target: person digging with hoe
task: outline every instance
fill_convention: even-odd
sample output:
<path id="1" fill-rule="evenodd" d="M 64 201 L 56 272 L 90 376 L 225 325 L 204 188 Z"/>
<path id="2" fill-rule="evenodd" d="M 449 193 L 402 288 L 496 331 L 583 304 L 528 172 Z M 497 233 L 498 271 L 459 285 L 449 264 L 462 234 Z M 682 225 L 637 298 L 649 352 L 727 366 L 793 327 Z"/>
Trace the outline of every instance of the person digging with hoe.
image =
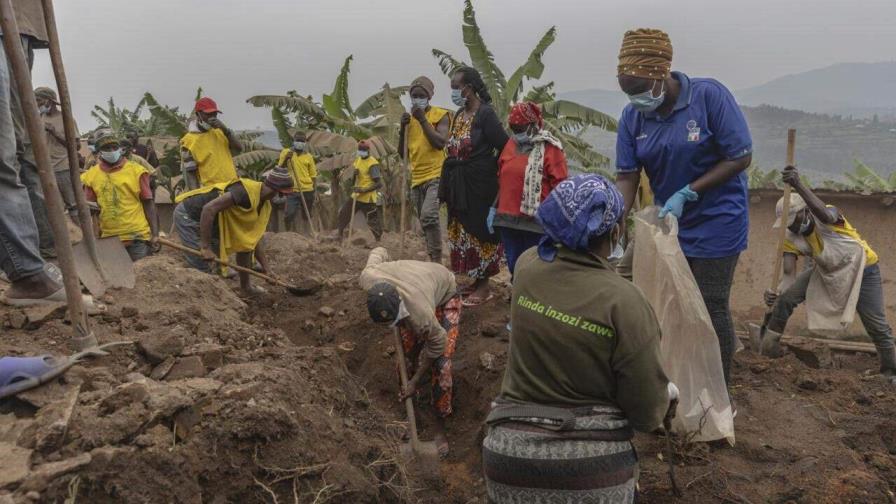
<path id="1" fill-rule="evenodd" d="M 896 384 L 896 352 L 892 330 L 886 318 L 881 275 L 878 256 L 836 207 L 827 205 L 802 182 L 796 168 L 789 166 L 783 171 L 783 181 L 793 187 L 796 193 L 791 195 L 787 223 L 782 222 L 783 198 L 778 201 L 776 209 L 777 219 L 773 227 L 787 226 L 787 237 L 784 243 L 783 278 L 777 289 L 765 291 L 765 303 L 773 308 L 761 345 L 762 353 L 774 356 L 782 354 L 779 344 L 787 322 L 793 311 L 800 304 L 806 301 L 810 330 L 843 330 L 848 327 L 857 312 L 876 348 L 880 361 L 880 371 L 891 383 Z M 814 265 L 797 274 L 797 260 L 799 256 L 812 258 Z"/>
<path id="2" fill-rule="evenodd" d="M 202 271 L 211 272 L 211 263 L 218 257 L 225 259 L 235 252 L 237 265 L 251 269 L 253 256 L 264 273 L 269 273 L 270 269 L 261 241 L 267 228 L 271 213 L 271 199 L 280 194 L 290 194 L 293 190 L 293 179 L 283 167 L 276 167 L 268 173 L 263 182 L 244 178 L 228 183 L 220 183 L 181 194 L 177 198 L 178 205 L 174 212 L 175 225 L 183 246 L 201 250 L 202 258 L 185 253 L 185 258 L 189 265 Z M 265 291 L 250 283 L 250 274 L 239 272 L 241 294 L 245 297 L 251 297 Z"/>
<path id="3" fill-rule="evenodd" d="M 433 408 L 435 413 L 434 436 L 441 458 L 447 455 L 449 447 L 444 427 L 444 419 L 452 414 L 453 386 L 452 359 L 457 343 L 462 303 L 457 291 L 454 274 L 439 263 L 408 260 L 390 261 L 386 248 L 378 247 L 371 251 L 367 264 L 359 279 L 360 286 L 368 292 L 367 305 L 371 319 L 376 323 L 389 324 L 399 329 L 404 353 L 409 363 L 409 372 L 414 373 L 399 395 L 400 402 L 415 395 L 423 385 L 428 374 L 430 378 Z"/>
<path id="4" fill-rule="evenodd" d="M 561 182 L 540 206 L 536 216 L 546 235 L 537 246 L 524 252 L 517 261 L 512 289 L 511 334 L 508 362 L 499 394 L 487 418 L 488 431 L 483 443 L 483 465 L 489 502 L 498 504 L 521 503 L 631 503 L 637 499 L 638 461 L 632 442 L 634 431 L 651 432 L 660 426 L 666 416 L 673 414 L 678 391 L 663 372 L 660 350 L 661 328 L 647 299 L 635 285 L 616 274 L 608 259 L 613 245 L 620 236 L 625 200 L 612 183 L 597 175 L 580 175 Z"/>

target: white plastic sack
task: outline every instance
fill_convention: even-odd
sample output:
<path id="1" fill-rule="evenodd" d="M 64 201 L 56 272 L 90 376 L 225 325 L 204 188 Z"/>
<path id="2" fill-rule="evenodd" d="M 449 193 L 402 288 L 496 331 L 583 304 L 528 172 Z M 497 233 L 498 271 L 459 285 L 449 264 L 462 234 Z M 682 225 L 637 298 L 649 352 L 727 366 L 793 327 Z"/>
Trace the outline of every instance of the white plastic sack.
<path id="1" fill-rule="evenodd" d="M 732 410 L 724 378 L 718 340 L 705 304 L 678 242 L 678 222 L 671 214 L 662 221 L 658 220 L 658 207 L 647 207 L 635 216 L 633 281 L 643 291 L 657 315 L 662 332 L 661 348 L 664 369 L 669 379 L 677 385 L 680 391 L 680 402 L 672 426 L 674 432 L 684 435 L 697 432 L 693 439 L 700 442 L 726 438 L 733 446 L 735 440 Z"/>

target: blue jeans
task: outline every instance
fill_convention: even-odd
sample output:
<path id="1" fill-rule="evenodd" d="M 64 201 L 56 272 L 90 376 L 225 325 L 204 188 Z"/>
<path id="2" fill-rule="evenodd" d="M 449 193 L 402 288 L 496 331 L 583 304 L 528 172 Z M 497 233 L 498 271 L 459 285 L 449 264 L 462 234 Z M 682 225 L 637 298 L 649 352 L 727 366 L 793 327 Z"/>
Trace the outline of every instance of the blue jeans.
<path id="1" fill-rule="evenodd" d="M 516 263 L 519 257 L 528 249 L 537 246 L 544 234 L 498 226 L 496 226 L 501 238 L 509 271 L 513 275 Z"/>
<path id="2" fill-rule="evenodd" d="M 894 348 L 894 339 L 891 328 L 886 318 L 882 287 L 882 280 L 879 264 L 864 268 L 859 296 L 856 307 L 856 311 L 860 318 L 866 331 L 878 349 L 885 350 Z M 814 269 L 810 268 L 798 274 L 794 282 L 776 301 L 768 327 L 772 331 L 782 333 L 791 314 L 798 305 L 805 301 L 809 282 Z"/>
<path id="3" fill-rule="evenodd" d="M 16 143 L 10 92 L 11 78 L 5 53 L 0 50 L 0 267 L 12 282 L 44 271 L 44 262 L 38 253 L 38 234 L 28 192 L 21 181 L 16 161 Z"/>
<path id="4" fill-rule="evenodd" d="M 184 208 L 183 203 L 176 205 L 173 215 L 173 218 L 177 232 L 183 245 L 197 250 L 200 249 L 200 225 L 199 221 L 191 219 Z M 189 266 L 204 272 L 212 272 L 212 268 L 210 264 L 201 258 L 191 254 L 184 253 L 184 257 Z M 217 254 L 219 249 L 219 243 L 217 239 L 213 237 L 211 245 L 212 250 Z"/>

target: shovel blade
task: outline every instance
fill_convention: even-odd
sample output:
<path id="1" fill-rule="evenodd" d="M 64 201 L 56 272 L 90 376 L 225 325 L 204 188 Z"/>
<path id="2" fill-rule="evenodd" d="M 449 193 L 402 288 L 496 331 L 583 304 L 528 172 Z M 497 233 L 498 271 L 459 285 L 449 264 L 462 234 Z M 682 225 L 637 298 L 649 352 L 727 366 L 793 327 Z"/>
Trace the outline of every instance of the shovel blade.
<path id="1" fill-rule="evenodd" d="M 73 253 L 79 277 L 86 288 L 95 296 L 102 296 L 108 287 L 133 288 L 135 284 L 135 276 L 132 262 L 120 240 L 116 237 L 97 239 L 96 244 L 99 268 L 91 258 L 86 246 L 83 241 L 73 247 Z"/>
<path id="2" fill-rule="evenodd" d="M 86 247 L 82 241 L 73 246 L 73 256 L 79 278 L 83 284 L 93 296 L 98 297 L 105 295 L 107 285 L 102 274 L 95 263 L 90 257 Z"/>
<path id="3" fill-rule="evenodd" d="M 98 239 L 96 243 L 98 256 L 107 285 L 111 287 L 132 289 L 135 285 L 135 275 L 132 261 L 120 239 L 116 237 Z"/>
<path id="4" fill-rule="evenodd" d="M 441 482 L 441 476 L 439 464 L 439 455 L 437 445 L 433 442 L 418 442 L 415 447 L 412 443 L 401 444 L 400 451 L 402 459 L 409 474 L 413 477 L 430 483 Z"/>

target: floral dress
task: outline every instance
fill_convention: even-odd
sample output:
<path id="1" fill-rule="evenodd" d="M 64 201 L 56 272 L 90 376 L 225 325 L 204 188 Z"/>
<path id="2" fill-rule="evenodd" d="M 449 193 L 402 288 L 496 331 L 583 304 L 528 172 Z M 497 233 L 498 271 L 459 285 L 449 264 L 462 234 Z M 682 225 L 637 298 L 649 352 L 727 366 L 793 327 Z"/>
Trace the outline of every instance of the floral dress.
<path id="1" fill-rule="evenodd" d="M 501 151 L 509 138 L 492 107 L 483 103 L 473 116 L 469 116 L 460 111 L 455 115 L 447 145 L 448 157 L 461 161 L 468 160 L 487 163 L 494 168 L 495 180 L 497 179 L 497 159 L 495 153 Z M 465 229 L 459 218 L 449 207 L 448 220 L 448 240 L 451 270 L 457 274 L 464 274 L 475 280 L 491 277 L 499 272 L 504 250 L 496 235 L 493 241 L 478 238 Z M 493 203 L 493 198 L 488 201 L 479 201 L 476 203 L 489 205 Z"/>

